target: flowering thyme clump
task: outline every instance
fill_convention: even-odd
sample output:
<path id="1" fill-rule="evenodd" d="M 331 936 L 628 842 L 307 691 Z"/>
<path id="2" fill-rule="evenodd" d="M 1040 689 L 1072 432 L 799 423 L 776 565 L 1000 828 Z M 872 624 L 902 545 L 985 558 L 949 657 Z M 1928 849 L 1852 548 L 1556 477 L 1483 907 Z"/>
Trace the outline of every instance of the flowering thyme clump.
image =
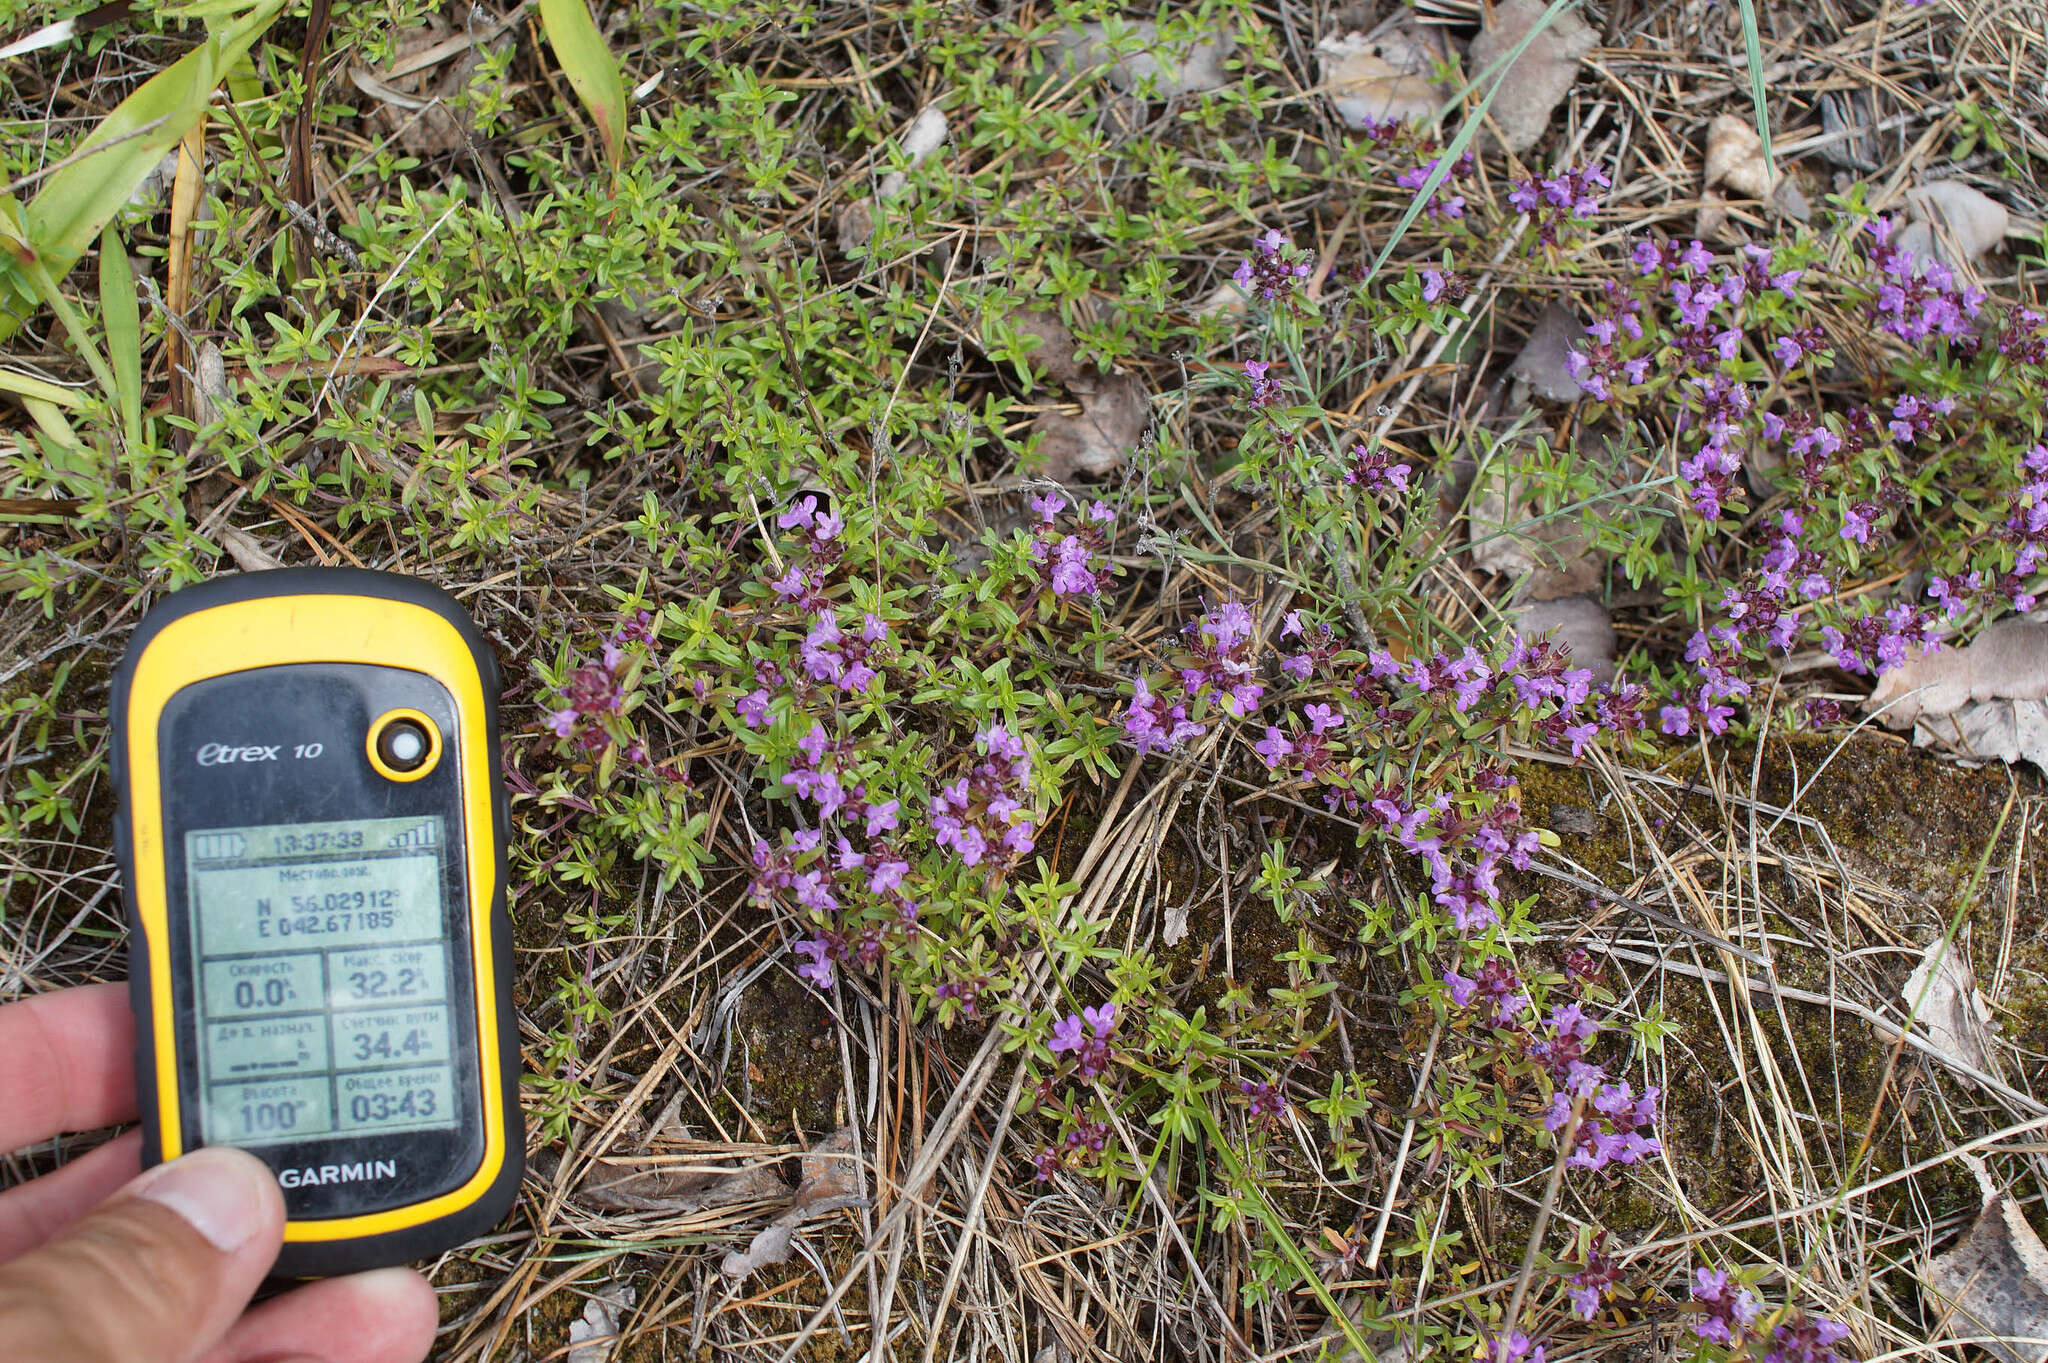
<path id="1" fill-rule="evenodd" d="M 1465 215 L 1466 201 L 1465 196 L 1446 192 L 1451 180 L 1471 174 L 1476 165 L 1476 156 L 1468 151 L 1454 161 L 1423 206 L 1428 216 L 1436 220 L 1461 220 Z M 1430 156 L 1397 176 L 1395 182 L 1398 187 L 1412 193 L 1420 192 L 1441 163 L 1441 157 Z"/>
<path id="2" fill-rule="evenodd" d="M 1252 254 L 1244 258 L 1232 275 L 1233 282 L 1251 298 L 1271 303 L 1288 303 L 1296 289 L 1314 270 L 1308 253 L 1296 251 L 1287 237 L 1277 229 L 1270 229 L 1255 240 Z"/>
<path id="3" fill-rule="evenodd" d="M 1511 186 L 1508 197 L 1511 207 L 1534 218 L 1539 244 L 1558 245 L 1563 231 L 1569 220 L 1594 218 L 1601 208 L 1598 191 L 1610 187 L 1609 177 L 1600 166 L 1594 164 L 1579 168 L 1568 168 L 1548 177 L 1520 181 Z"/>
<path id="4" fill-rule="evenodd" d="M 1114 1060 L 1109 1039 L 1116 1026 L 1117 1010 L 1115 1003 L 1105 1003 L 1065 1017 L 1054 1024 L 1048 1048 L 1054 1055 L 1072 1053 L 1078 1071 L 1083 1077 L 1094 1078 L 1102 1074 Z"/>
<path id="5" fill-rule="evenodd" d="M 1802 1312 L 1796 1312 L 1773 1327 L 1768 1348 L 1762 1353 L 1762 1363 L 1839 1363 L 1833 1347 L 1849 1335 L 1847 1325 L 1824 1317 L 1811 1317 Z"/>
<path id="6" fill-rule="evenodd" d="M 1654 1130 L 1659 1119 L 1659 1090 L 1651 1087 L 1638 1097 L 1629 1082 L 1612 1078 L 1606 1068 L 1588 1057 L 1603 1028 L 1582 999 L 1559 1004 L 1539 1020 L 1528 1019 L 1530 996 L 1527 984 L 1498 956 L 1490 956 L 1470 978 L 1447 968 L 1440 977 L 1453 1007 L 1461 1012 L 1476 1010 L 1508 1054 L 1525 1057 L 1549 1077 L 1553 1095 L 1544 1115 L 1544 1127 L 1562 1141 L 1570 1128 L 1568 1166 L 1598 1171 L 1613 1163 L 1632 1164 L 1662 1149 Z M 1582 986 L 1590 981 L 1575 973 L 1572 979 Z"/>
<path id="7" fill-rule="evenodd" d="M 1584 1320 L 1592 1320 L 1609 1297 L 1622 1275 L 1621 1265 L 1605 1253 L 1607 1231 L 1601 1230 L 1593 1234 L 1586 1248 L 1584 1260 L 1567 1281 L 1567 1295 L 1575 1315 Z"/>
<path id="8" fill-rule="evenodd" d="M 931 803 L 931 826 L 938 844 L 956 851 L 965 865 L 975 867 L 993 853 L 998 861 L 1013 862 L 1031 851 L 1036 827 L 1029 808 L 1030 765 L 1023 743 L 999 723 L 978 731 L 974 738 L 984 754 L 969 773 L 942 787 Z"/>
<path id="9" fill-rule="evenodd" d="M 1399 461 L 1376 442 L 1361 442 L 1351 447 L 1342 479 L 1346 484 L 1356 486 L 1369 493 L 1405 493 L 1409 487 L 1413 469 L 1408 463 Z"/>
<path id="10" fill-rule="evenodd" d="M 1278 404 L 1282 399 L 1282 388 L 1279 380 L 1268 376 L 1271 363 L 1258 361 L 1246 361 L 1243 366 L 1243 372 L 1250 385 L 1247 401 L 1256 409 Z"/>
<path id="11" fill-rule="evenodd" d="M 1065 497 L 1054 491 L 1032 498 L 1030 504 L 1038 517 L 1029 554 L 1035 564 L 1049 564 L 1048 584 L 1054 596 L 1097 596 L 1110 570 L 1105 557 L 1117 512 L 1105 502 L 1095 500 L 1077 526 L 1064 534 L 1057 528 L 1058 518 L 1067 505 Z"/>
<path id="12" fill-rule="evenodd" d="M 1246 607 L 1235 601 L 1227 601 L 1184 627 L 1186 646 L 1195 656 L 1194 664 L 1180 669 L 1181 683 L 1190 700 L 1213 688 L 1223 708 L 1240 719 L 1259 705 L 1264 687 L 1253 679 L 1257 671 L 1252 659 L 1253 621 Z"/>
<path id="13" fill-rule="evenodd" d="M 1727 1272 L 1703 1267 L 1696 1270 L 1692 1294 L 1693 1301 L 1704 1308 L 1706 1314 L 1692 1326 L 1698 1338 L 1732 1348 L 1741 1340 L 1760 1313 L 1762 1304 L 1753 1292 L 1733 1281 Z"/>

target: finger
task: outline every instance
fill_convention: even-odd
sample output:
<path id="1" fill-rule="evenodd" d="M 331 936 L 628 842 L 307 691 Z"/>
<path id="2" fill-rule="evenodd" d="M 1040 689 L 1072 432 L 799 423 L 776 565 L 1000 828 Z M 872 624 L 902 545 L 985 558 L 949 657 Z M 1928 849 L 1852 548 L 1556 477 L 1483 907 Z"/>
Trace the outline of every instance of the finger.
<path id="1" fill-rule="evenodd" d="M 0 1152 L 11 1151 L 63 1132 L 88 1130 L 134 1119 L 136 1112 L 133 1071 L 133 1022 L 125 985 L 102 984 L 55 991 L 0 1007 L 0 1090 L 9 1100 L 0 1107 Z"/>
<path id="2" fill-rule="evenodd" d="M 0 1193 L 0 1264 L 42 1244 L 138 1175 L 142 1133 L 133 1130 L 97 1148 L 41 1178 Z"/>
<path id="3" fill-rule="evenodd" d="M 392 1268 L 321 1281 L 296 1289 L 249 1311 L 205 1359 L 207 1363 L 275 1363 L 279 1359 L 304 1360 L 308 1363 L 420 1363 L 431 1347 L 438 1322 L 438 1303 L 434 1291 L 423 1277 L 410 1269 Z"/>
<path id="4" fill-rule="evenodd" d="M 282 1238 L 285 1208 L 275 1178 L 256 1157 L 230 1148 L 210 1147 L 149 1171 L 51 1241 L 0 1266 L 0 1338 L 6 1339 L 11 1363 L 192 1363 L 228 1331 L 275 1260 Z"/>

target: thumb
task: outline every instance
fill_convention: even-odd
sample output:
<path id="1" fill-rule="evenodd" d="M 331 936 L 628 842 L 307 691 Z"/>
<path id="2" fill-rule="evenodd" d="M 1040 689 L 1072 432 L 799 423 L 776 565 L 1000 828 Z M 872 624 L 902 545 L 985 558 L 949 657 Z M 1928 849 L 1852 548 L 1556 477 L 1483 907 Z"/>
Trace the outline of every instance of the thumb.
<path id="1" fill-rule="evenodd" d="M 21 1363 L 188 1363 L 199 1356 L 235 1323 L 276 1258 L 282 1239 L 284 1207 L 274 1176 L 262 1162 L 243 1151 L 212 1146 L 145 1172 L 58 1238 L 0 1266 L 0 1337 Z"/>

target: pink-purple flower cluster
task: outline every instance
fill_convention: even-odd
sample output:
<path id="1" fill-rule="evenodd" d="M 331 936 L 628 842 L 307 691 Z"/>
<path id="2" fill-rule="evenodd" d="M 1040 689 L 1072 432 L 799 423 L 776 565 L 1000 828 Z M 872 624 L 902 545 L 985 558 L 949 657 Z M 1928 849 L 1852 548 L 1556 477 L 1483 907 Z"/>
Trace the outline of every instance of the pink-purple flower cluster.
<path id="1" fill-rule="evenodd" d="M 545 724 L 558 738 L 576 738 L 585 750 L 599 750 L 611 743 L 602 721 L 621 712 L 626 697 L 622 685 L 627 666 L 626 645 L 635 643 L 652 645 L 652 613 L 644 608 L 612 630 L 600 644 L 600 661 L 581 665 L 572 672 L 564 689 L 565 706 L 550 713 Z"/>
<path id="2" fill-rule="evenodd" d="M 1111 1002 L 1082 1009 L 1055 1022 L 1047 1046 L 1054 1055 L 1071 1054 L 1082 1077 L 1093 1079 L 1104 1073 L 1115 1060 L 1110 1040 L 1117 1023 L 1117 1006 Z"/>
<path id="3" fill-rule="evenodd" d="M 1247 400 L 1253 408 L 1262 408 L 1279 404 L 1283 399 L 1283 389 L 1280 380 L 1269 376 L 1270 363 L 1261 361 L 1246 361 L 1243 365 L 1243 372 L 1249 384 Z"/>
<path id="4" fill-rule="evenodd" d="M 1409 464 L 1399 460 L 1376 442 L 1362 441 L 1352 446 L 1346 458 L 1343 481 L 1374 495 L 1386 493 L 1399 494 L 1408 491 L 1413 470 Z"/>
<path id="5" fill-rule="evenodd" d="M 1690 1297 L 1703 1314 L 1691 1327 L 1698 1338 L 1729 1349 L 1748 1348 L 1764 1363 L 1840 1363 L 1835 1347 L 1849 1336 L 1849 1327 L 1839 1322 L 1793 1309 L 1761 1339 L 1751 1335 L 1765 1308 L 1759 1297 L 1724 1270 L 1702 1267 L 1695 1270 Z"/>
<path id="6" fill-rule="evenodd" d="M 1442 971 L 1442 981 L 1454 1006 L 1461 1010 L 1473 1007 L 1476 1002 L 1484 1001 L 1481 1007 L 1491 1026 L 1498 1028 L 1513 1028 L 1530 1003 L 1526 984 L 1498 957 L 1488 958 L 1474 977 L 1465 977 L 1450 969 Z"/>
<path id="7" fill-rule="evenodd" d="M 1530 1055 L 1546 1068 L 1556 1085 L 1545 1119 L 1546 1128 L 1562 1139 L 1576 1104 L 1586 1102 L 1575 1132 L 1568 1166 L 1598 1171 L 1612 1163 L 1633 1164 L 1663 1149 L 1655 1134 L 1659 1113 L 1659 1090 L 1653 1086 L 1637 1096 L 1628 1080 L 1612 1080 L 1602 1066 L 1585 1060 L 1585 1048 L 1600 1028 L 1575 1002 L 1555 1008 L 1543 1024 L 1543 1032 L 1530 1042 Z"/>
<path id="8" fill-rule="evenodd" d="M 1140 675 L 1133 679 L 1133 695 L 1125 711 L 1124 724 L 1126 735 L 1140 754 L 1170 751 L 1206 732 L 1206 725 L 1188 718 L 1188 704 L 1182 700 L 1169 701 L 1152 692 L 1145 678 Z"/>
<path id="9" fill-rule="evenodd" d="M 1545 1363 L 1546 1355 L 1545 1346 L 1534 1340 L 1521 1329 L 1511 1329 L 1505 1336 L 1490 1337 L 1484 1342 L 1482 1356 L 1484 1363 Z"/>
<path id="10" fill-rule="evenodd" d="M 1241 718 L 1258 707 L 1265 689 L 1256 679 L 1257 666 L 1253 656 L 1253 621 L 1249 611 L 1239 601 L 1227 601 L 1184 627 L 1184 646 L 1194 659 L 1178 671 L 1182 687 L 1190 701 L 1213 689 L 1221 706 L 1233 716 Z"/>
<path id="11" fill-rule="evenodd" d="M 1471 282 L 1467 277 L 1454 271 L 1426 268 L 1420 272 L 1421 296 L 1425 303 L 1435 304 L 1440 301 L 1456 302 L 1466 297 L 1471 290 Z"/>
<path id="12" fill-rule="evenodd" d="M 1099 1157 L 1106 1147 L 1110 1132 L 1107 1124 L 1099 1121 L 1081 1121 L 1069 1130 L 1057 1146 L 1044 1148 L 1033 1157 L 1034 1181 L 1049 1181 L 1063 1165 L 1080 1163 L 1092 1157 Z"/>
<path id="13" fill-rule="evenodd" d="M 1580 1000 L 1559 1004 L 1541 1019 L 1528 1017 L 1530 1002 L 1527 984 L 1498 956 L 1487 959 L 1473 977 L 1446 968 L 1440 976 L 1452 1006 L 1460 1012 L 1477 1011 L 1485 1027 L 1508 1034 L 1514 1048 L 1542 1069 L 1552 1080 L 1552 1098 L 1544 1116 L 1546 1128 L 1561 1138 L 1576 1105 L 1584 1104 L 1567 1165 L 1599 1171 L 1613 1163 L 1632 1164 L 1662 1149 L 1654 1132 L 1659 1114 L 1659 1091 L 1651 1087 L 1638 1097 L 1627 1080 L 1614 1080 L 1605 1068 L 1587 1057 L 1603 1027 Z"/>
<path id="14" fill-rule="evenodd" d="M 1511 185 L 1508 196 L 1509 204 L 1518 211 L 1534 217 L 1539 244 L 1557 245 L 1570 220 L 1592 219 L 1602 208 L 1599 192 L 1611 186 L 1605 170 L 1595 163 L 1582 167 L 1568 168 L 1548 177 L 1526 179 Z"/>
<path id="15" fill-rule="evenodd" d="M 1470 175 L 1476 166 L 1476 157 L 1469 150 L 1455 160 L 1423 206 L 1426 215 L 1435 220 L 1459 220 L 1465 216 L 1466 200 L 1463 195 L 1448 193 L 1448 187 L 1453 180 Z M 1398 187 L 1413 194 L 1420 193 L 1443 159 L 1439 156 L 1430 156 L 1397 175 L 1395 182 Z"/>
<path id="16" fill-rule="evenodd" d="M 836 611 L 828 610 L 817 616 L 800 647 L 800 659 L 807 675 L 814 681 L 830 685 L 847 694 L 866 694 L 879 675 L 871 663 L 871 656 L 888 641 L 890 632 L 887 623 L 871 612 L 864 614 L 859 631 L 850 634 L 842 629 Z"/>
<path id="17" fill-rule="evenodd" d="M 966 866 L 976 867 L 989 857 L 1010 864 L 1032 851 L 1036 829 L 1031 807 L 1031 767 L 1024 743 L 1001 724 L 991 724 L 974 735 L 982 754 L 969 773 L 941 786 L 930 805 L 930 823 L 936 843 L 954 851 Z"/>
<path id="18" fill-rule="evenodd" d="M 1270 1125 L 1278 1123 L 1288 1111 L 1288 1101 L 1276 1082 L 1241 1080 L 1239 1089 L 1246 1102 L 1247 1112 L 1255 1123 Z"/>
<path id="19" fill-rule="evenodd" d="M 1048 583 L 1055 596 L 1097 596 L 1110 571 L 1106 557 L 1117 512 L 1104 501 L 1094 501 L 1074 530 L 1064 533 L 1058 529 L 1058 517 L 1067 505 L 1065 497 L 1055 491 L 1032 498 L 1030 504 L 1038 517 L 1030 553 L 1033 562 L 1049 566 Z"/>
<path id="20" fill-rule="evenodd" d="M 1937 259 L 1916 256 L 1889 243 L 1897 222 L 1881 216 L 1866 224 L 1865 254 L 1881 281 L 1865 308 L 1875 326 L 1915 346 L 1939 337 L 1960 353 L 1974 354 L 1979 341 L 1973 325 L 1988 296 L 1979 288 L 1958 287 L 1951 271 Z"/>
<path id="21" fill-rule="evenodd" d="M 1816 1317 L 1798 1312 L 1773 1326 L 1768 1346 L 1762 1353 L 1761 1363 L 1840 1363 L 1835 1346 L 1848 1337 L 1849 1329 L 1845 1324 L 1823 1317 Z"/>
<path id="22" fill-rule="evenodd" d="M 1696 1269 L 1691 1300 L 1705 1310 L 1702 1318 L 1693 1324 L 1694 1333 L 1701 1339 L 1732 1348 L 1744 1337 L 1761 1312 L 1762 1304 L 1754 1292 L 1734 1281 L 1726 1271 L 1702 1267 Z"/>
<path id="23" fill-rule="evenodd" d="M 1250 297 L 1267 302 L 1283 302 L 1291 298 L 1294 292 L 1313 272 L 1312 260 L 1307 253 L 1296 251 L 1286 236 L 1277 229 L 1269 229 L 1255 240 L 1252 254 L 1244 258 L 1232 275 L 1233 282 Z"/>
<path id="24" fill-rule="evenodd" d="M 835 513 L 821 511 L 816 496 L 806 494 L 779 516 L 776 523 L 781 530 L 798 532 L 795 546 L 802 558 L 793 557 L 783 574 L 768 583 L 777 598 L 815 614 L 829 608 L 821 590 L 830 572 L 844 554 L 840 538 L 844 528 L 844 519 Z"/>
<path id="25" fill-rule="evenodd" d="M 1567 1295 L 1575 1315 L 1582 1320 L 1592 1320 L 1606 1300 L 1611 1296 L 1623 1273 L 1621 1265 L 1604 1251 L 1607 1233 L 1604 1229 L 1594 1233 L 1588 1246 L 1585 1260 L 1569 1278 L 1567 1284 Z"/>

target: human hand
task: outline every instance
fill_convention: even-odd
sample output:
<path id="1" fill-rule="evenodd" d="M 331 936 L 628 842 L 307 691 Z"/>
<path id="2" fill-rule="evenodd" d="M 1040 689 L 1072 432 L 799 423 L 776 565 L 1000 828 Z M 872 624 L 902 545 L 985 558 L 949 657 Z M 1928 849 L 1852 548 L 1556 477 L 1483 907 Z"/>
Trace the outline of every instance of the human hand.
<path id="1" fill-rule="evenodd" d="M 434 1292 L 420 1275 L 408 1269 L 387 1269 L 313 1283 L 246 1310 L 280 1249 L 285 1215 L 281 1192 L 268 1168 L 247 1152 L 209 1147 L 139 1175 L 140 1133 L 132 1131 L 42 1178 L 0 1193 L 0 1353 L 11 1363 L 420 1363 L 431 1345 L 438 1316 Z M 74 1131 L 134 1120 L 133 1022 L 124 986 L 96 985 L 50 993 L 0 1008 L 0 1153 Z"/>

